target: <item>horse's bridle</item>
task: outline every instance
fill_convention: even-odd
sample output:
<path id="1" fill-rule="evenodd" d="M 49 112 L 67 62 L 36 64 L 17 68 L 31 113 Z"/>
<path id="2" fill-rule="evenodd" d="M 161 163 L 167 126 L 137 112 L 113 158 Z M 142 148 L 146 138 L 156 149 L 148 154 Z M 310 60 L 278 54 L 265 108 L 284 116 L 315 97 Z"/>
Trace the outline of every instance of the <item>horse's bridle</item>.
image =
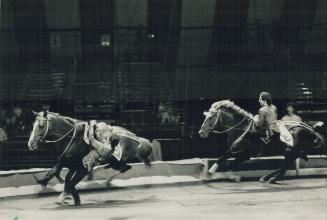
<path id="1" fill-rule="evenodd" d="M 244 122 L 247 118 L 248 117 L 244 117 L 241 121 L 238 122 L 234 125 L 229 127 L 225 130 L 224 131 L 220 131 L 214 130 L 215 127 L 219 121 L 220 121 L 220 122 L 222 126 L 223 127 L 227 127 L 222 125 L 221 116 L 220 118 L 221 112 L 222 112 L 226 114 L 227 114 L 227 113 L 220 109 L 216 112 L 217 116 L 215 122 L 212 127 L 208 129 L 209 131 L 210 132 L 220 134 L 225 133 L 236 128 Z"/>
<path id="2" fill-rule="evenodd" d="M 73 126 L 67 133 L 63 135 L 59 138 L 56 140 L 46 140 L 46 138 L 48 134 L 50 125 L 49 126 L 50 122 L 49 124 L 50 119 L 46 118 L 44 119 L 42 119 L 46 121 L 46 130 L 45 132 L 39 141 L 39 142 L 44 143 L 56 143 L 62 140 L 66 137 L 73 131 L 74 131 L 74 136 L 73 134 L 72 139 L 74 138 L 76 131 L 76 125 Z M 55 135 L 59 135 L 61 134 L 57 134 Z"/>

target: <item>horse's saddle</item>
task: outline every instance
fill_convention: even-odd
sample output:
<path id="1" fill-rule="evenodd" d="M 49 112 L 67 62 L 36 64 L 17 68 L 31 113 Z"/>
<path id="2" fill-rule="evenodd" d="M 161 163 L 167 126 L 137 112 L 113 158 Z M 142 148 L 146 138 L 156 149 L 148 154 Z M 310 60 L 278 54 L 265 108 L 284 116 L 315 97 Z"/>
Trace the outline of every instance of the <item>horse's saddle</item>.
<path id="1" fill-rule="evenodd" d="M 280 140 L 285 143 L 289 146 L 293 147 L 294 145 L 294 140 L 290 130 L 295 127 L 302 127 L 309 130 L 309 131 L 314 133 L 314 132 L 313 128 L 306 124 L 302 122 L 292 121 L 286 121 L 278 120 L 280 121 L 276 121 L 271 127 L 272 131 L 280 134 Z M 267 134 L 266 137 L 261 138 L 261 139 L 266 145 L 270 140 L 270 136 L 272 135 Z"/>

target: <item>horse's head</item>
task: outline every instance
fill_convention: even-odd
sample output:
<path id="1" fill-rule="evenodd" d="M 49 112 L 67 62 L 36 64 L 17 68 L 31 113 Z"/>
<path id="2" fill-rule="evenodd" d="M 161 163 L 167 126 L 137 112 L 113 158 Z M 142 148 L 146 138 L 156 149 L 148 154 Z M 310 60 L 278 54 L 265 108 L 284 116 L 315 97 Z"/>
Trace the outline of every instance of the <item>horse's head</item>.
<path id="1" fill-rule="evenodd" d="M 199 131 L 199 134 L 201 138 L 205 138 L 208 137 L 209 133 L 214 129 L 217 123 L 219 115 L 220 110 L 209 109 L 209 111 L 208 112 L 204 112 L 203 114 L 205 117 L 205 119 Z"/>
<path id="2" fill-rule="evenodd" d="M 28 143 L 28 146 L 30 150 L 35 150 L 37 149 L 39 145 L 47 135 L 49 127 L 48 120 L 47 112 L 46 111 L 37 113 L 37 112 L 32 111 L 35 116 L 36 117 L 33 125 L 33 129 L 30 136 Z"/>

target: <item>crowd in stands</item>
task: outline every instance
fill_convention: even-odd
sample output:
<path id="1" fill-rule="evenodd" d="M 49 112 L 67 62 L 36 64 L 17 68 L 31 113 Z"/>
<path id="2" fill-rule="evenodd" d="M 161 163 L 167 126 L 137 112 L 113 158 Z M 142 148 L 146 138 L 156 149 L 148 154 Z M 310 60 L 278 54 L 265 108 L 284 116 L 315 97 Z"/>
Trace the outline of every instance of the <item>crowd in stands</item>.
<path id="1" fill-rule="evenodd" d="M 158 106 L 158 114 L 159 122 L 162 124 L 176 124 L 176 125 L 180 123 L 180 119 L 181 119 L 180 113 L 176 111 L 172 103 L 168 102 L 167 103 L 163 102 L 160 102 Z"/>
<path id="2" fill-rule="evenodd" d="M 0 142 L 4 142 L 13 137 L 27 135 L 28 133 L 32 128 L 32 123 L 33 117 L 31 109 L 27 107 L 22 108 L 19 106 L 1 106 L 0 111 Z"/>

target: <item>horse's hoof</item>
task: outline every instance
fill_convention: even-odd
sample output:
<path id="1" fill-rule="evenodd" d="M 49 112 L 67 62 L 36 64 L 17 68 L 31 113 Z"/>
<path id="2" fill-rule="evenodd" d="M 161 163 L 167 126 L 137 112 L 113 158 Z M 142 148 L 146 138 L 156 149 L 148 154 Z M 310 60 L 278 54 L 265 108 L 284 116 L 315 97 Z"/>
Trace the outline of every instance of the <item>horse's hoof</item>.
<path id="1" fill-rule="evenodd" d="M 58 197 L 56 202 L 55 203 L 59 205 L 66 205 L 69 203 L 65 200 L 69 200 L 72 198 L 70 197 L 69 196 L 69 195 L 63 192 L 64 193 L 61 193 Z"/>
<path id="2" fill-rule="evenodd" d="M 264 183 L 267 181 L 265 175 L 263 178 L 262 176 L 259 180 L 259 182 Z"/>
<path id="3" fill-rule="evenodd" d="M 61 206 L 63 206 L 70 204 L 66 201 L 64 200 L 59 199 L 61 200 L 58 200 L 54 203 Z"/>
<path id="4" fill-rule="evenodd" d="M 268 182 L 268 183 L 272 184 L 276 184 L 277 182 L 277 181 L 276 177 L 273 177 L 269 179 Z"/>
<path id="5" fill-rule="evenodd" d="M 212 174 L 211 174 L 207 172 L 206 172 L 202 175 L 201 180 L 206 181 L 213 179 L 212 178 Z"/>

